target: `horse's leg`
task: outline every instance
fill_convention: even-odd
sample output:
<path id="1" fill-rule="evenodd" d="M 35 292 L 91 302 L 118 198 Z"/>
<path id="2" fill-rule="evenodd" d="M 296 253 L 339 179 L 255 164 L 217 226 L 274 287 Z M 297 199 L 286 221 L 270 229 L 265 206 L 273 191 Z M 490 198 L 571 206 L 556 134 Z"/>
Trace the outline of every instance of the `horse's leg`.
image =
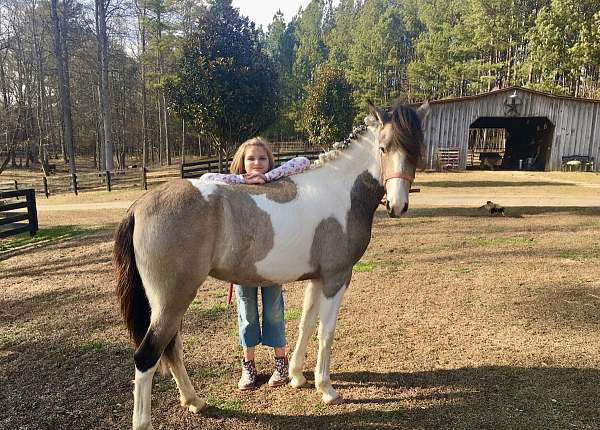
<path id="1" fill-rule="evenodd" d="M 188 408 L 189 411 L 196 413 L 203 409 L 206 404 L 204 400 L 200 399 L 197 395 L 194 389 L 183 362 L 183 346 L 179 330 L 176 335 L 163 354 L 163 358 L 171 371 L 180 393 L 180 402 L 182 406 Z"/>
<path id="2" fill-rule="evenodd" d="M 319 343 L 317 362 L 315 370 L 315 385 L 318 391 L 322 392 L 322 401 L 327 404 L 337 403 L 343 400 L 341 397 L 333 388 L 330 379 L 329 371 L 331 350 L 338 313 L 346 288 L 346 283 L 331 297 L 326 297 L 322 291 L 320 300 L 319 309 L 320 322 L 318 331 Z"/>
<path id="3" fill-rule="evenodd" d="M 160 291 L 155 288 L 149 287 L 150 282 L 145 283 L 145 290 L 151 309 L 150 325 L 143 340 L 134 355 L 135 366 L 136 370 L 135 375 L 133 424 L 133 430 L 143 430 L 152 429 L 151 420 L 151 400 L 152 380 L 162 354 L 168 349 L 175 348 L 177 334 L 184 314 L 194 297 L 198 287 L 201 283 L 202 277 L 199 282 L 177 282 L 173 280 L 169 282 L 165 280 L 159 284 L 164 285 Z M 176 368 L 173 374 L 177 373 L 181 381 L 186 380 L 181 375 L 180 368 Z M 186 388 L 191 388 L 191 383 Z"/>
<path id="4" fill-rule="evenodd" d="M 301 321 L 300 320 L 298 338 L 295 349 L 291 357 L 289 370 L 291 381 L 290 383 L 292 387 L 297 388 L 303 386 L 306 382 L 303 372 L 304 363 L 308 341 L 310 336 L 313 332 L 316 325 L 317 314 L 322 287 L 321 280 L 312 280 L 307 282 L 305 287 Z"/>

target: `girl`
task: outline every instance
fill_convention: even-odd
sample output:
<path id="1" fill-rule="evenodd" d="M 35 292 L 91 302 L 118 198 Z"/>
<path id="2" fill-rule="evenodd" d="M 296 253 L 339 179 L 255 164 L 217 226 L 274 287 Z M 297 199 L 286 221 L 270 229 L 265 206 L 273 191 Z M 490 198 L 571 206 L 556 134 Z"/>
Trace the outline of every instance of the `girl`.
<path id="1" fill-rule="evenodd" d="M 240 343 L 243 348 L 242 374 L 237 386 L 241 390 L 253 389 L 256 385 L 255 346 L 260 343 L 274 348 L 275 362 L 275 369 L 269 380 L 269 386 L 276 387 L 286 384 L 288 376 L 288 362 L 286 352 L 285 327 L 284 320 L 284 305 L 281 285 L 274 285 L 261 287 L 262 306 L 262 332 L 259 320 L 258 309 L 258 288 L 235 285 L 235 291 L 237 308 Z M 235 153 L 230 169 L 232 174 L 209 173 L 202 176 L 202 180 L 229 183 L 262 184 L 293 174 L 302 172 L 309 166 L 310 162 L 306 157 L 297 157 L 274 169 L 274 161 L 272 152 L 267 142 L 261 138 L 257 137 L 244 142 Z"/>

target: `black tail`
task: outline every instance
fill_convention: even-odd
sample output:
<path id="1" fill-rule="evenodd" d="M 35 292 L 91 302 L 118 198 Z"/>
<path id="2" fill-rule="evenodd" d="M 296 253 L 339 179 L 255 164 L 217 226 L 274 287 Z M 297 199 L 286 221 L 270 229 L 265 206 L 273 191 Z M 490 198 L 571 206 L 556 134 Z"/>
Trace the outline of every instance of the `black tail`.
<path id="1" fill-rule="evenodd" d="M 129 212 L 120 224 L 115 233 L 115 243 L 113 251 L 113 262 L 115 266 L 117 281 L 116 291 L 120 304 L 121 313 L 126 324 L 131 338 L 137 348 L 141 343 L 148 329 L 150 322 L 150 308 L 136 264 L 133 241 L 134 219 L 133 213 Z"/>

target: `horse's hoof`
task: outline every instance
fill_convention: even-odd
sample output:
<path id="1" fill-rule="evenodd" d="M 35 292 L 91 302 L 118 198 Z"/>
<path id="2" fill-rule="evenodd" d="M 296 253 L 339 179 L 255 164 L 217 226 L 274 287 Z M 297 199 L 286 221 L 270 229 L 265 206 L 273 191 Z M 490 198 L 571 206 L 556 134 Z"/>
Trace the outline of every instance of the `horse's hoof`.
<path id="1" fill-rule="evenodd" d="M 182 407 L 186 408 L 191 412 L 195 414 L 199 413 L 202 410 L 206 407 L 206 402 L 200 398 L 196 397 L 196 398 L 190 401 L 182 401 L 181 403 Z"/>
<path id="2" fill-rule="evenodd" d="M 305 385 L 307 382 L 306 378 L 302 375 L 299 377 L 292 377 L 290 382 L 290 386 L 294 388 L 299 388 Z"/>
<path id="3" fill-rule="evenodd" d="M 328 395 L 324 394 L 322 397 L 323 402 L 327 405 L 333 405 L 340 404 L 344 401 L 342 396 L 336 393 L 334 394 L 336 395 Z"/>

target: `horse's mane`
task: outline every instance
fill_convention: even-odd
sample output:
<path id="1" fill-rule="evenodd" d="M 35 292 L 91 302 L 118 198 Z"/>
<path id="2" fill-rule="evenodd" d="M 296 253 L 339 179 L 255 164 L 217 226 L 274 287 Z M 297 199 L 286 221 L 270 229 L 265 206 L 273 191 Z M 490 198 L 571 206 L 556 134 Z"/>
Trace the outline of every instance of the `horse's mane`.
<path id="1" fill-rule="evenodd" d="M 404 149 L 413 163 L 416 164 L 422 159 L 423 143 L 424 137 L 419 117 L 415 110 L 408 106 L 399 103 L 395 103 L 391 112 L 388 112 L 388 118 L 392 125 L 394 133 L 392 140 L 392 144 Z M 367 125 L 362 124 L 353 127 L 352 131 L 347 138 L 332 145 L 333 149 L 319 155 L 318 159 L 311 163 L 310 168 L 313 169 L 318 168 L 329 161 L 336 159 L 346 149 L 359 137 L 368 129 Z"/>
<path id="2" fill-rule="evenodd" d="M 341 141 L 337 142 L 332 145 L 333 149 L 323 153 L 319 155 L 319 158 L 311 163 L 310 168 L 312 169 L 321 167 L 322 165 L 331 160 L 335 159 L 346 149 L 351 145 L 351 143 L 355 140 L 367 130 L 367 126 L 363 124 L 364 125 L 358 125 L 353 127 L 352 131 L 347 138 Z"/>

